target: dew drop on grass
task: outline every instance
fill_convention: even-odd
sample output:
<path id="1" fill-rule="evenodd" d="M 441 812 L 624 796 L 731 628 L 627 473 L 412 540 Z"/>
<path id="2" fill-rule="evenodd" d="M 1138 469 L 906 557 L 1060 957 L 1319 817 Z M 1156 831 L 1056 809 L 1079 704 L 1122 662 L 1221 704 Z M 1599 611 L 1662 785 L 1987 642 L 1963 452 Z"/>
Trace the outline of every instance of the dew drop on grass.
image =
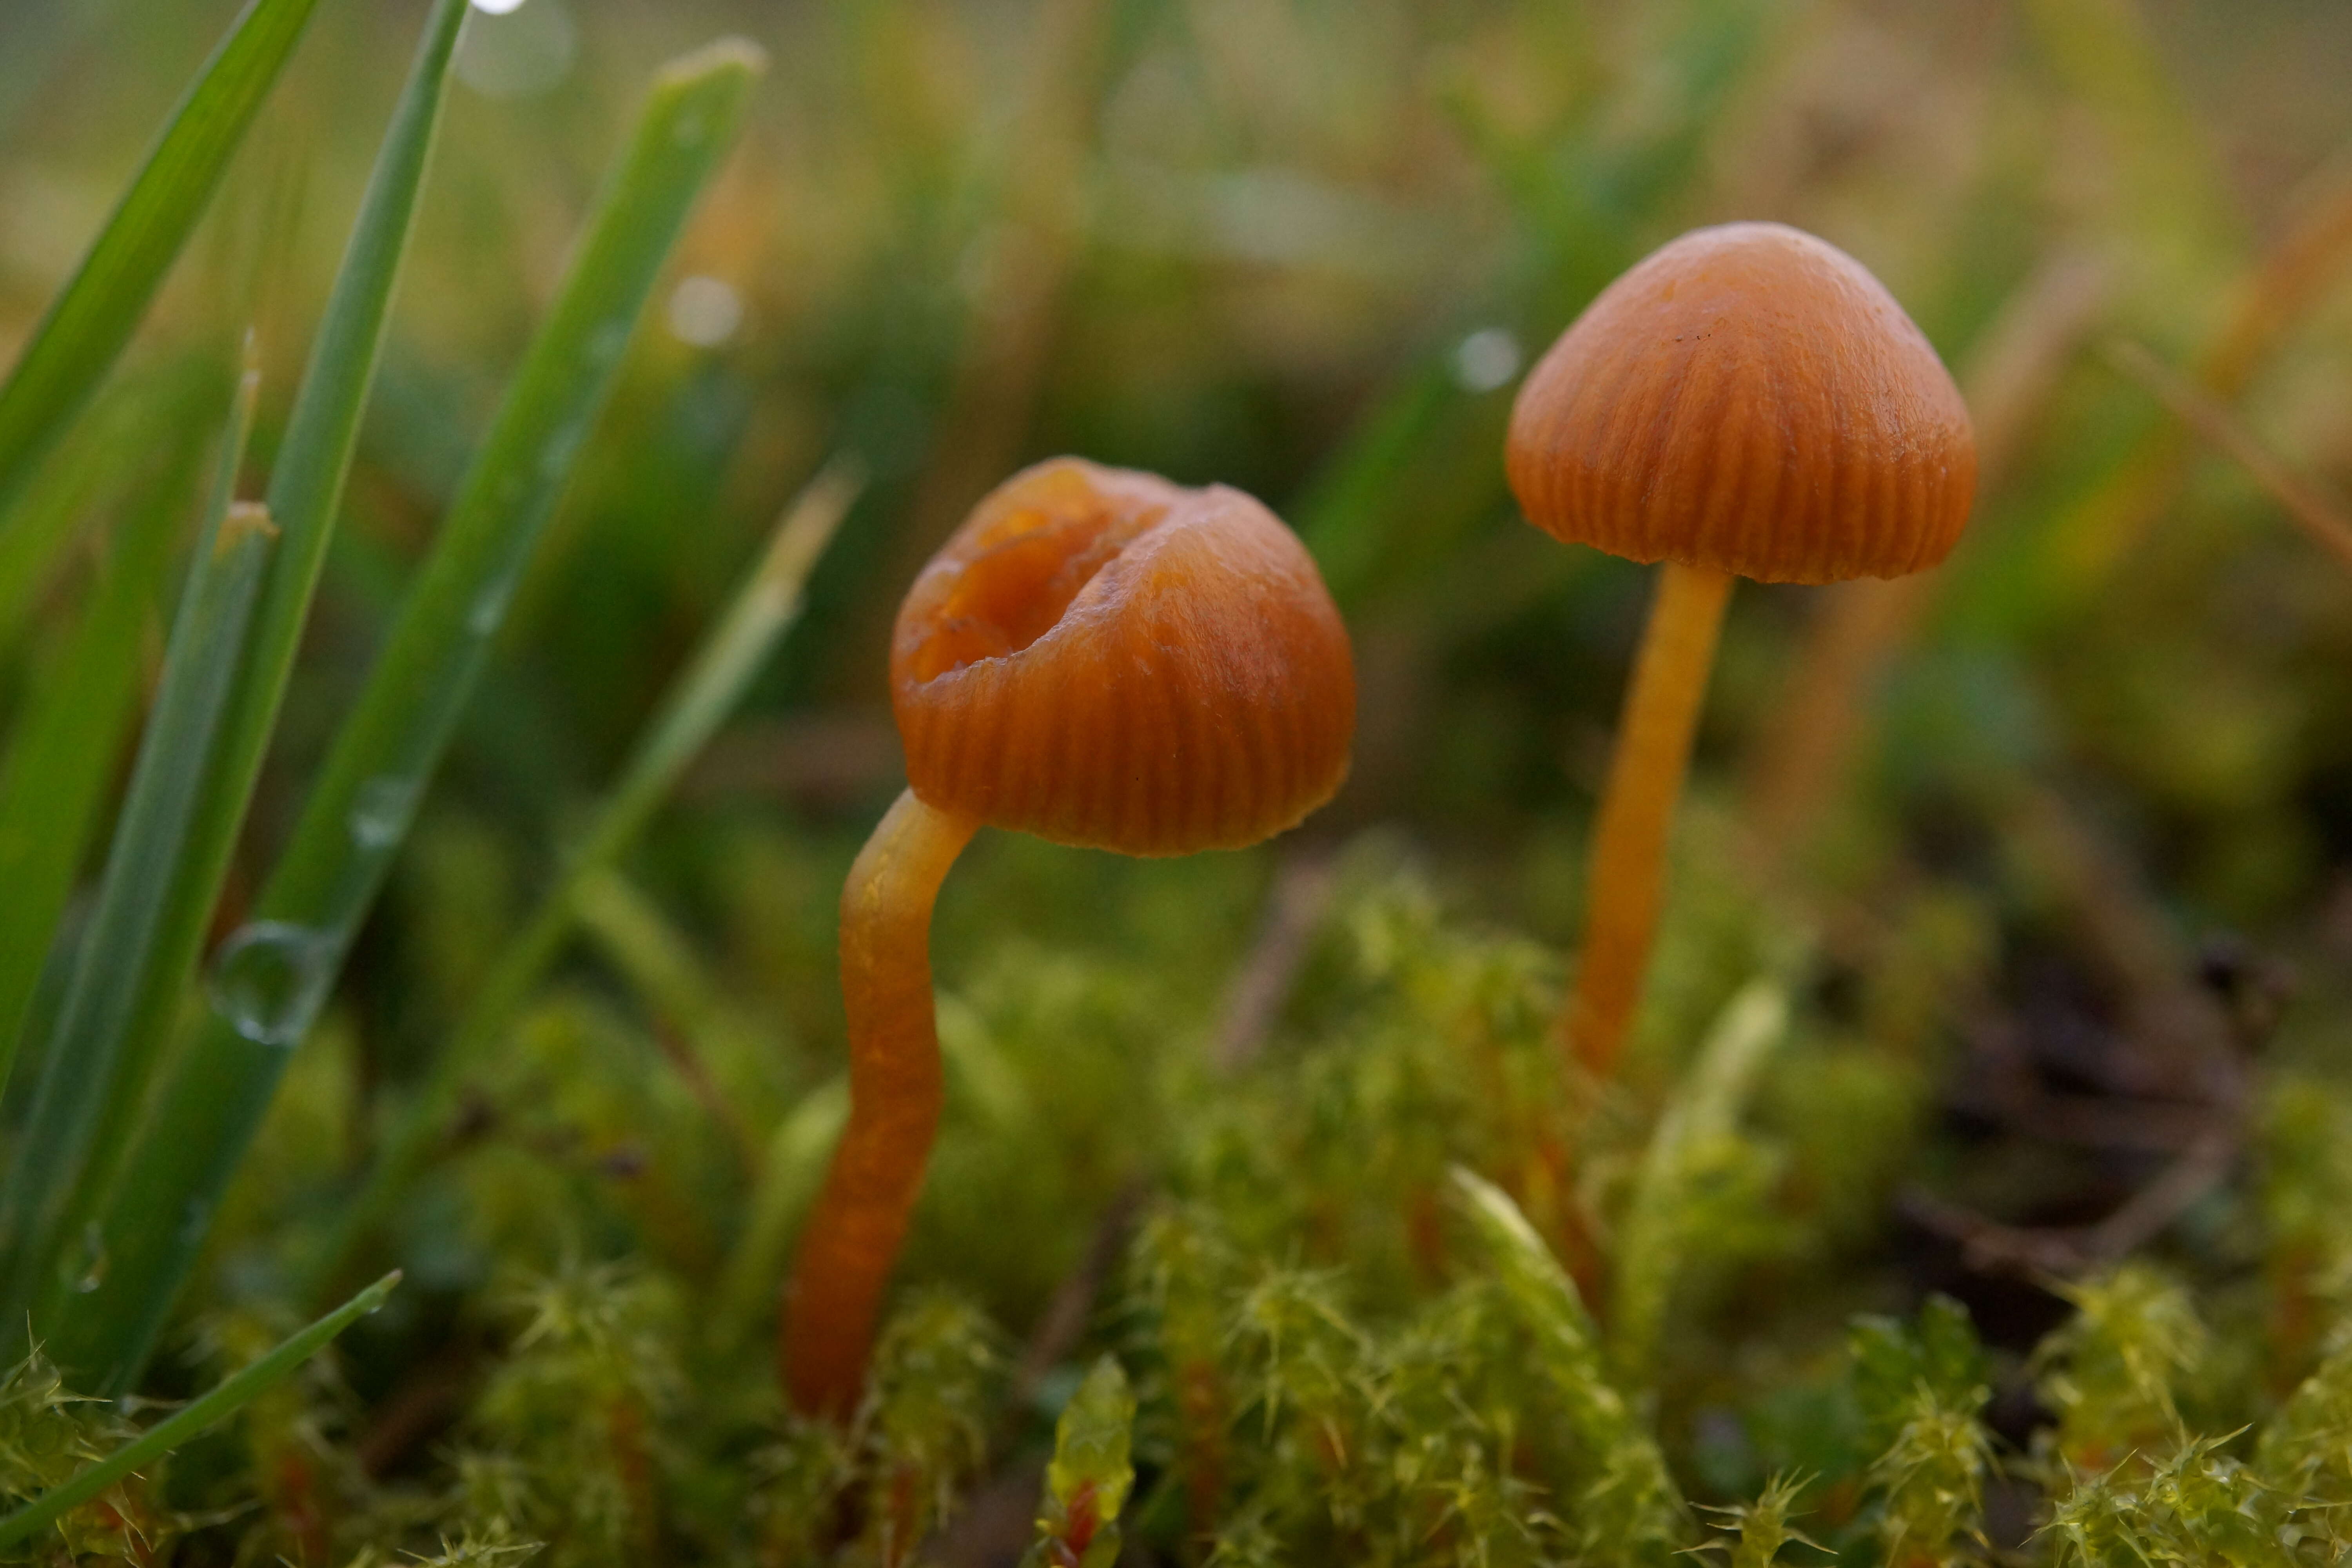
<path id="1" fill-rule="evenodd" d="M 419 795 L 416 780 L 390 775 L 383 775 L 367 780 L 357 791 L 348 822 L 353 842 L 362 849 L 383 849 L 396 844 L 404 833 Z"/>
<path id="2" fill-rule="evenodd" d="M 488 584 L 478 592 L 468 610 L 467 623 L 468 631 L 478 637 L 488 637 L 497 631 L 504 617 L 514 586 L 511 578 L 501 577 Z"/>
<path id="3" fill-rule="evenodd" d="M 236 931 L 223 946 L 212 968 L 208 987 L 213 1008 L 245 1038 L 268 1047 L 292 1047 L 309 1027 L 334 976 L 332 943 L 322 932 L 286 922 L 265 921 L 249 923 Z"/>
<path id="4" fill-rule="evenodd" d="M 578 426 L 566 426 L 551 435 L 541 454 L 540 471 L 543 479 L 552 481 L 561 478 L 580 448 L 584 434 Z"/>
<path id="5" fill-rule="evenodd" d="M 104 1281 L 109 1259 L 102 1235 L 98 1226 L 94 1223 L 85 1227 L 81 1245 L 70 1267 L 76 1293 L 89 1294 L 96 1292 Z"/>

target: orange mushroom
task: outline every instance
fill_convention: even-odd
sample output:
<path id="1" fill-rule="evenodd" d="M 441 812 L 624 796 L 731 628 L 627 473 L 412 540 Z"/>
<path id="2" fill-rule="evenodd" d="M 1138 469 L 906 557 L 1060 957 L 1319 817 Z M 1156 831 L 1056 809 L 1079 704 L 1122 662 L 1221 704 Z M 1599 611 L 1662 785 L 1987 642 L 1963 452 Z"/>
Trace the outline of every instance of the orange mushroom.
<path id="1" fill-rule="evenodd" d="M 897 618 L 891 658 L 892 697 L 910 781 L 856 862 L 842 896 L 841 959 L 851 1054 L 852 1110 L 784 1290 L 779 1360 L 788 1396 L 802 1412 L 845 1418 L 859 1398 L 885 1281 L 902 1243 L 940 1113 L 941 1084 L 928 949 L 932 904 L 948 868 L 982 824 L 1021 829 L 1060 843 L 1156 857 L 1250 845 L 1291 826 L 1332 796 L 1346 773 L 1354 721 L 1354 676 L 1349 638 L 1314 564 L 1295 536 L 1257 500 L 1224 487 L 1188 489 L 1154 476 L 1063 458 L 1024 470 L 987 497 L 915 581 Z"/>
<path id="2" fill-rule="evenodd" d="M 1533 369 L 1516 399 L 1506 447 L 1509 481 L 1530 521 L 1556 537 L 1644 563 L 1665 562 L 1612 760 L 1596 830 L 1583 949 L 1563 1026 L 1575 1055 L 1602 1074 L 1613 1065 L 1640 992 L 1660 903 L 1664 852 L 1733 576 L 1809 584 L 1914 574 L 1943 560 L 1967 521 L 1975 481 L 1974 441 L 1967 409 L 1936 353 L 1893 298 L 1858 262 L 1821 239 L 1778 224 L 1741 223 L 1692 231 L 1649 256 L 1602 292 Z"/>

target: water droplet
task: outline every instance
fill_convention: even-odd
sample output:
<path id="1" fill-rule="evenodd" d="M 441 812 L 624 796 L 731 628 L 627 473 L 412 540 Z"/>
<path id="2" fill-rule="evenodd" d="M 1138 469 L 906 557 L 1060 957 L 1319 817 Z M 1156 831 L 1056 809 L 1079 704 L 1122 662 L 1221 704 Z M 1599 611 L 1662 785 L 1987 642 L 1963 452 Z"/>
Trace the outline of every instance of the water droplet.
<path id="1" fill-rule="evenodd" d="M 305 1034 L 323 1002 L 334 976 L 334 944 L 323 933 L 286 921 L 253 921 L 236 931 L 222 946 L 211 971 L 209 988 L 213 1008 L 243 1037 L 263 1046 L 291 1047 Z"/>
<path id="2" fill-rule="evenodd" d="M 201 1243 L 207 1229 L 212 1212 L 212 1205 L 205 1200 L 191 1197 L 184 1205 L 180 1233 L 182 1244 L 193 1247 Z"/>
<path id="3" fill-rule="evenodd" d="M 681 117 L 673 130 L 673 141 L 679 147 L 691 147 L 699 143 L 708 136 L 709 129 L 702 112 L 695 111 Z"/>
<path id="4" fill-rule="evenodd" d="M 1521 347 L 1514 334 L 1503 327 L 1490 327 L 1469 333 L 1457 346 L 1453 361 L 1456 382 L 1466 391 L 1475 394 L 1494 391 L 1509 383 L 1521 365 Z"/>
<path id="5" fill-rule="evenodd" d="M 468 611 L 467 625 L 469 632 L 476 637 L 487 637 L 495 633 L 502 623 L 514 586 L 512 578 L 499 578 L 486 584 L 477 595 Z"/>
<path id="6" fill-rule="evenodd" d="M 670 295 L 666 312 L 667 324 L 674 336 L 688 345 L 705 348 L 718 347 L 734 335 L 740 326 L 744 312 L 740 292 L 724 280 L 706 275 L 692 275 L 681 279 Z"/>
<path id="7" fill-rule="evenodd" d="M 396 844 L 404 833 L 419 795 L 417 780 L 384 775 L 367 780 L 357 792 L 348 822 L 354 843 L 365 849 L 383 849 Z"/>
<path id="8" fill-rule="evenodd" d="M 475 0 L 453 62 L 454 74 L 471 89 L 492 100 L 525 99 L 551 90 L 565 79 L 578 58 L 579 30 L 562 0 Z"/>
<path id="9" fill-rule="evenodd" d="M 85 1228 L 81 1247 L 70 1270 L 75 1277 L 74 1290 L 79 1294 L 93 1294 L 100 1289 L 107 1273 L 109 1258 L 102 1234 L 97 1225 L 91 1224 Z"/>

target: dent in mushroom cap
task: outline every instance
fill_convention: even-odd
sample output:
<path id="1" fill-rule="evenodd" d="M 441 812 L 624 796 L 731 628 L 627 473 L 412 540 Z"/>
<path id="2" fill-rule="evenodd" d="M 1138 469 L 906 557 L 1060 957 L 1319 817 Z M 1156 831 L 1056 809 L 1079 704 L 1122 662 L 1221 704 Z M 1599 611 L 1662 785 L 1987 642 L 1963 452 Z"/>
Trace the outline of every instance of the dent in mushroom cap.
<path id="1" fill-rule="evenodd" d="M 1821 582 L 1904 574 L 1937 564 L 1957 542 L 1973 500 L 1974 438 L 1964 402 L 1934 351 L 1895 300 L 1860 263 L 1821 239 L 1779 224 L 1740 223 L 1690 232 L 1651 255 L 1602 291 L 1532 371 L 1515 402 L 1507 450 L 1510 482 L 1530 521 L 1556 536 L 1641 562 L 1673 560 L 1767 581 Z"/>
<path id="2" fill-rule="evenodd" d="M 1255 500 L 1223 486 L 1191 490 L 1153 476 L 1064 458 L 1024 470 L 988 496 L 919 575 L 898 616 L 891 662 L 893 703 L 915 794 L 930 805 L 1061 842 L 1141 855 L 1171 855 L 1251 844 L 1293 825 L 1329 798 L 1346 774 L 1354 719 L 1354 676 L 1347 633 L 1311 560 L 1293 533 Z"/>

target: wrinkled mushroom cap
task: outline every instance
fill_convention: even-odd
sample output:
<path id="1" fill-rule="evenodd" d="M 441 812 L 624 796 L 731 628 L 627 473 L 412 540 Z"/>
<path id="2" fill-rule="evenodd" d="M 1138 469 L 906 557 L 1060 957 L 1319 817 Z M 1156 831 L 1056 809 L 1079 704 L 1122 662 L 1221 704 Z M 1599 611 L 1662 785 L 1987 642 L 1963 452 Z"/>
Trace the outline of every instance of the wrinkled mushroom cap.
<path id="1" fill-rule="evenodd" d="M 1530 521 L 1558 537 L 1643 563 L 1670 560 L 1767 581 L 1810 583 L 1902 575 L 1937 564 L 1955 544 L 1972 503 L 1976 465 L 1972 430 L 1962 398 L 1929 343 L 1883 286 L 1853 258 L 1817 237 L 1778 224 L 1739 223 L 1690 232 L 1649 256 L 1606 289 L 1557 342 L 1525 381 L 1515 404 L 1506 451 L 1510 481 Z"/>
<path id="2" fill-rule="evenodd" d="M 891 660 L 893 704 L 914 793 L 928 804 L 1059 842 L 1155 857 L 1249 845 L 1292 826 L 1331 796 L 1346 774 L 1354 720 L 1354 676 L 1348 636 L 1314 564 L 1295 535 L 1253 498 L 1222 486 L 1191 490 L 1151 475 L 1062 458 L 1021 472 L 987 496 L 916 580 L 898 616 Z"/>

